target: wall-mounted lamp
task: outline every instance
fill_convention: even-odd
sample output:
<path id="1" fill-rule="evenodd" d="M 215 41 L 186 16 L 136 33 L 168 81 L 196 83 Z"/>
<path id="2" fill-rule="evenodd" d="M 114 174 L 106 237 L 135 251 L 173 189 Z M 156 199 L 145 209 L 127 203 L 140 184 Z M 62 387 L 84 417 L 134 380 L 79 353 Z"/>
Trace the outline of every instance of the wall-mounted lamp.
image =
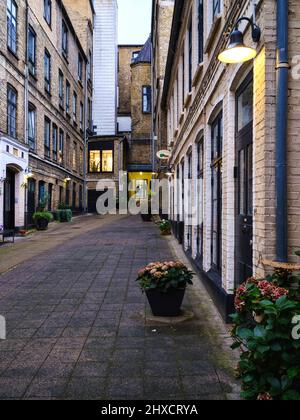
<path id="1" fill-rule="evenodd" d="M 242 21 L 247 21 L 250 23 L 252 30 L 252 36 L 253 42 L 258 43 L 261 37 L 261 30 L 250 18 L 246 17 L 242 17 L 235 23 L 235 28 L 230 35 L 230 42 L 228 47 L 226 50 L 219 54 L 218 59 L 222 62 L 228 64 L 236 64 L 245 62 L 255 58 L 257 55 L 257 50 L 251 47 L 247 47 L 244 43 L 244 36 L 242 32 L 238 29 L 239 25 Z"/>
<path id="2" fill-rule="evenodd" d="M 67 183 L 71 182 L 71 178 L 69 177 L 68 177 L 64 179 L 64 182 Z"/>
<path id="3" fill-rule="evenodd" d="M 30 167 L 26 169 L 25 172 L 25 177 L 28 179 L 32 178 L 34 175 L 32 172 L 31 168 Z"/>

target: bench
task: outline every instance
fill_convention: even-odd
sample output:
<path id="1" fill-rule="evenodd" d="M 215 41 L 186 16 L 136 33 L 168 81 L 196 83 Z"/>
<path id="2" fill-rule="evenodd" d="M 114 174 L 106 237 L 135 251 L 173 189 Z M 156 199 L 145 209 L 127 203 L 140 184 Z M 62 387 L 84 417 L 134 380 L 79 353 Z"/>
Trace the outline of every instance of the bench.
<path id="1" fill-rule="evenodd" d="M 13 230 L 0 230 L 0 236 L 2 236 L 2 241 L 3 245 L 5 242 L 5 238 L 12 238 L 12 243 L 16 242 L 15 241 L 15 231 Z"/>

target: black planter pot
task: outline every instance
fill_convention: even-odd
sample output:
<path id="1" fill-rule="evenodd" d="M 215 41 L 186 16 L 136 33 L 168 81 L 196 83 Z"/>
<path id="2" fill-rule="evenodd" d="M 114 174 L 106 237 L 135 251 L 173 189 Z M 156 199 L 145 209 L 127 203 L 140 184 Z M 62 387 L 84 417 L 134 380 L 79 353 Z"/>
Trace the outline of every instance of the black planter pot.
<path id="1" fill-rule="evenodd" d="M 159 291 L 155 290 L 146 292 L 147 297 L 154 316 L 163 317 L 174 317 L 179 316 L 181 312 L 181 308 L 185 293 L 185 289 L 173 289 L 167 293 L 163 293 Z"/>
<path id="2" fill-rule="evenodd" d="M 48 229 L 49 222 L 47 221 L 49 220 L 44 219 L 38 219 L 36 222 L 36 226 L 37 230 L 42 231 L 44 231 Z"/>
<path id="3" fill-rule="evenodd" d="M 149 222 L 153 219 L 152 218 L 151 214 L 141 214 L 141 217 L 144 222 Z"/>

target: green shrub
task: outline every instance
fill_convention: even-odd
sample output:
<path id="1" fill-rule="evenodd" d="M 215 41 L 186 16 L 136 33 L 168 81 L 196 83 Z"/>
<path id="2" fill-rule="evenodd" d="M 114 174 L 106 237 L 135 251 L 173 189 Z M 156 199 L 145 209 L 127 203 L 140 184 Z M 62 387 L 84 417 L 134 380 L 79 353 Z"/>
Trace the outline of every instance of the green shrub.
<path id="1" fill-rule="evenodd" d="M 248 400 L 300 400 L 300 340 L 296 340 L 293 334 L 294 321 L 300 314 L 300 291 L 299 287 L 300 277 L 293 274 L 288 265 L 284 268 L 276 269 L 273 275 L 261 280 L 251 278 L 236 291 L 235 306 L 237 313 L 231 316 L 234 323 L 233 334 L 234 342 L 233 349 L 240 348 L 241 355 L 238 372 L 243 384 L 243 390 L 242 397 Z"/>
<path id="2" fill-rule="evenodd" d="M 62 223 L 67 222 L 71 222 L 73 214 L 72 215 L 72 210 L 68 209 L 63 210 L 61 209 L 62 210 L 57 210 L 56 215 L 58 221 Z"/>
<path id="3" fill-rule="evenodd" d="M 37 222 L 39 220 L 45 220 L 49 222 L 51 222 L 53 220 L 53 216 L 52 213 L 48 212 L 36 212 L 35 214 L 34 212 L 33 218 L 34 222 Z"/>
<path id="4" fill-rule="evenodd" d="M 162 292 L 167 293 L 171 289 L 182 289 L 186 288 L 188 284 L 192 285 L 193 274 L 183 263 L 174 261 L 168 262 L 158 262 L 149 264 L 148 266 L 139 271 L 137 280 L 141 288 L 144 292 L 152 290 L 158 290 Z"/>
<path id="5" fill-rule="evenodd" d="M 159 227 L 161 232 L 164 234 L 170 234 L 171 232 L 171 222 L 167 220 L 162 220 Z"/>
<path id="6" fill-rule="evenodd" d="M 71 210 L 71 207 L 70 206 L 65 204 L 66 203 L 60 203 L 58 206 L 58 210 Z"/>

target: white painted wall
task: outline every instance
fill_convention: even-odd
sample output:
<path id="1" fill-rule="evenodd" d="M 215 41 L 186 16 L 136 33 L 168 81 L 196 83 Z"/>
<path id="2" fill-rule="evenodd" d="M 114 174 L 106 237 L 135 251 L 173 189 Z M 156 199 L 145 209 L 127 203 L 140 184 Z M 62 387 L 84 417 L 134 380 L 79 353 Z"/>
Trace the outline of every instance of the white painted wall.
<path id="1" fill-rule="evenodd" d="M 0 137 L 0 223 L 1 227 L 4 223 L 3 221 L 4 199 L 4 183 L 1 179 L 5 178 L 7 165 L 16 168 L 15 189 L 15 227 L 24 227 L 25 205 L 25 190 L 23 186 L 25 179 L 25 172 L 28 167 L 28 150 L 24 147 L 10 139 L 4 137 Z M 14 153 L 14 148 L 17 152 L 17 157 Z"/>
<path id="2" fill-rule="evenodd" d="M 132 118 L 128 116 L 119 116 L 118 119 L 118 128 L 120 133 L 124 132 L 128 133 L 132 131 Z"/>
<path id="3" fill-rule="evenodd" d="M 96 16 L 95 17 L 94 42 L 94 82 L 93 105 L 93 124 L 98 127 L 94 131 L 99 135 L 116 135 L 117 117 L 117 57 L 118 33 L 117 29 L 118 21 L 118 9 L 116 0 L 94 0 Z"/>

